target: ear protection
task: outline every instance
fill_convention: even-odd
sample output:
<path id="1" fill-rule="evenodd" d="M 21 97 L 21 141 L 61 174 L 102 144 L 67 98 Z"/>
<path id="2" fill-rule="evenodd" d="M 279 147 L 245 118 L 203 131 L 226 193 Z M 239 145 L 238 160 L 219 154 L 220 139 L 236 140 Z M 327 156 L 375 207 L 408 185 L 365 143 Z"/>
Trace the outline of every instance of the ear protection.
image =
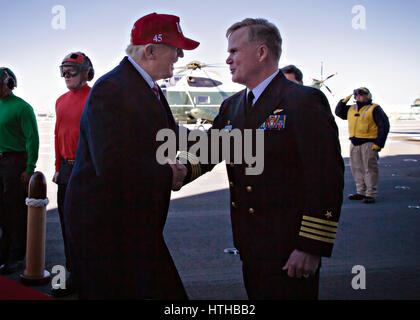
<path id="1" fill-rule="evenodd" d="M 10 69 L 3 67 L 1 68 L 0 69 L 0 80 L 5 74 L 6 76 L 3 81 L 7 86 L 10 90 L 14 90 L 12 89 L 17 86 L 17 82 L 16 77 L 13 72 Z"/>
<path id="2" fill-rule="evenodd" d="M 91 81 L 94 77 L 94 71 L 93 66 L 90 59 L 84 54 L 83 55 L 88 62 L 89 63 L 88 80 L 89 81 Z"/>

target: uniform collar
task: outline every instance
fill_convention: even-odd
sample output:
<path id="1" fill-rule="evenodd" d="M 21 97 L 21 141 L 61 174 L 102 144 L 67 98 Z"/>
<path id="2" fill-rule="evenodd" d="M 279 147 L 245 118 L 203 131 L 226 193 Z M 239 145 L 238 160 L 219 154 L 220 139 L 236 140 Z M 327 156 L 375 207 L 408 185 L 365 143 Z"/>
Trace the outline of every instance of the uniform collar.
<path id="1" fill-rule="evenodd" d="M 264 80 L 253 89 L 252 90 L 252 91 L 254 95 L 253 106 L 266 88 L 274 78 L 279 72 L 280 71 L 278 68 L 278 70 Z M 251 89 L 247 88 L 246 94 L 248 95 L 249 91 L 251 91 Z"/>

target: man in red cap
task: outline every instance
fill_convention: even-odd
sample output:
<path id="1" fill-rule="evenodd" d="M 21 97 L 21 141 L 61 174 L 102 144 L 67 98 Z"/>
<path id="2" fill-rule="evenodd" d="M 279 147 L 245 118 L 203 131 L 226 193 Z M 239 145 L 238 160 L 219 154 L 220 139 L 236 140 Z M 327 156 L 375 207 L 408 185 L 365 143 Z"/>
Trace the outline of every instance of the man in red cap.
<path id="1" fill-rule="evenodd" d="M 89 58 L 83 52 L 74 52 L 69 54 L 64 58 L 60 67 L 60 71 L 61 75 L 65 80 L 66 85 L 69 91 L 58 98 L 56 104 L 55 146 L 55 173 L 52 181 L 58 184 L 57 199 L 57 203 L 64 243 L 67 270 L 71 271 L 68 247 L 65 235 L 64 220 L 64 202 L 67 185 L 71 174 L 75 159 L 79 135 L 79 123 L 83 109 L 91 89 L 86 83 L 94 78 L 94 71 L 93 66 Z M 66 289 L 53 289 L 51 293 L 55 296 L 65 295 L 73 292 L 72 288 L 71 277 L 66 283 Z"/>
<path id="2" fill-rule="evenodd" d="M 79 143 L 72 174 L 67 189 L 65 204 L 65 223 L 67 240 L 69 245 L 72 268 L 80 299 L 186 299 L 187 295 L 164 240 L 163 232 L 169 205 L 171 190 L 179 190 L 187 173 L 186 168 L 180 164 L 159 165 L 155 155 L 160 143 L 156 141 L 156 133 L 162 129 L 171 129 L 177 132 L 178 128 L 164 95 L 156 84 L 156 80 L 173 77 L 173 64 L 183 55 L 183 49 L 190 50 L 196 48 L 200 43 L 184 37 L 177 16 L 152 13 L 140 19 L 135 23 L 131 33 L 131 43 L 127 49 L 127 55 L 117 67 L 99 79 L 92 89 L 81 117 Z"/>

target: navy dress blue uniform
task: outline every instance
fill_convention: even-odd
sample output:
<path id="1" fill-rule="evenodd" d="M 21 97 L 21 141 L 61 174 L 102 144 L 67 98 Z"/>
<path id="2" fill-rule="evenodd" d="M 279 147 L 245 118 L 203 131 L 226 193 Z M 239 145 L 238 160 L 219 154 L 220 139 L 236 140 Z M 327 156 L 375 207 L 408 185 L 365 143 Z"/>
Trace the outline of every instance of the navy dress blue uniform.
<path id="1" fill-rule="evenodd" d="M 160 144 L 155 139 L 158 131 L 165 128 L 177 130 L 177 126 L 162 92 L 160 101 L 143 78 L 126 57 L 116 68 L 99 79 L 92 89 L 83 112 L 80 125 L 80 135 L 75 163 L 68 187 L 65 202 L 65 220 L 67 239 L 69 244 L 73 273 L 80 298 L 85 299 L 120 298 L 145 299 L 187 299 L 186 293 L 164 240 L 163 232 L 170 200 L 172 173 L 170 166 L 157 164 L 156 151 Z"/>
<path id="2" fill-rule="evenodd" d="M 325 95 L 316 89 L 299 85 L 287 80 L 280 71 L 267 87 L 252 107 L 250 112 L 246 114 L 246 89 L 224 101 L 213 125 L 213 129 L 247 129 L 260 130 L 264 129 L 264 171 L 259 175 L 245 175 L 245 169 L 250 164 L 241 164 L 227 163 L 227 171 L 230 185 L 231 217 L 234 245 L 239 250 L 243 266 L 244 282 L 250 299 L 315 299 L 318 295 L 318 273 L 307 279 L 288 278 L 286 271 L 281 271 L 293 250 L 297 249 L 309 253 L 327 257 L 331 255 L 341 209 L 344 180 L 343 176 L 344 168 L 338 137 L 338 130 Z M 212 165 L 201 165 L 202 172 L 210 170 Z M 255 141 L 252 150 L 256 150 Z"/>

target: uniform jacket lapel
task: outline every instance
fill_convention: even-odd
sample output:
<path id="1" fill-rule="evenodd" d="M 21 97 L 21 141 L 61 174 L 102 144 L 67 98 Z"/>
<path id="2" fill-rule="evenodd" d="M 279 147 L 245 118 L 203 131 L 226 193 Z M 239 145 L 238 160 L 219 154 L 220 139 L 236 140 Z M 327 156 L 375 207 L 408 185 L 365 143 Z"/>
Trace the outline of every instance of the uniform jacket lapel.
<path id="1" fill-rule="evenodd" d="M 235 128 L 243 128 L 245 124 L 245 112 L 246 94 L 246 90 L 247 89 L 243 90 L 237 104 L 234 107 L 232 111 L 233 112 L 233 116 L 231 116 L 232 122 L 232 127 Z"/>

